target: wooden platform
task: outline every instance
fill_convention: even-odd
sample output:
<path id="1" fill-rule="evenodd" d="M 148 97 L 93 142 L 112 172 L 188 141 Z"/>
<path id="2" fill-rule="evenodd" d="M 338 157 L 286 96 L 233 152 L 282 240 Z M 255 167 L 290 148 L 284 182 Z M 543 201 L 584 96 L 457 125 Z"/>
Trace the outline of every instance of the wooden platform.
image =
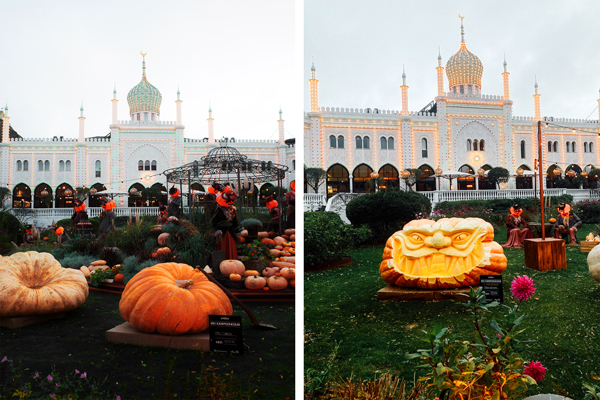
<path id="1" fill-rule="evenodd" d="M 588 253 L 600 242 L 590 241 L 581 241 L 580 244 L 580 252 Z"/>
<path id="2" fill-rule="evenodd" d="M 0 318 L 0 327 L 4 327 L 12 329 L 20 328 L 25 326 L 39 323 L 47 321 L 66 317 L 67 313 L 62 311 L 61 313 L 57 313 L 41 315 L 26 316 L 22 317 Z"/>
<path id="3" fill-rule="evenodd" d="M 565 241 L 561 239 L 547 238 L 545 240 L 539 239 L 525 239 L 524 242 L 525 264 L 526 267 L 539 271 L 545 271 L 563 269 L 567 269 L 566 260 L 566 252 Z"/>
<path id="4" fill-rule="evenodd" d="M 459 301 L 467 301 L 469 298 L 458 294 L 469 294 L 471 287 L 452 289 L 437 289 L 433 290 L 413 288 L 405 288 L 389 285 L 377 291 L 377 299 L 381 301 L 383 300 L 425 302 L 450 300 Z M 478 286 L 474 286 L 473 289 L 477 289 Z"/>
<path id="5" fill-rule="evenodd" d="M 136 330 L 127 322 L 107 331 L 105 335 L 108 342 L 130 344 L 139 346 L 160 347 L 188 350 L 201 350 L 210 351 L 210 346 L 209 335 L 208 331 L 195 334 L 186 334 L 174 336 L 164 335 L 156 333 L 143 333 Z"/>

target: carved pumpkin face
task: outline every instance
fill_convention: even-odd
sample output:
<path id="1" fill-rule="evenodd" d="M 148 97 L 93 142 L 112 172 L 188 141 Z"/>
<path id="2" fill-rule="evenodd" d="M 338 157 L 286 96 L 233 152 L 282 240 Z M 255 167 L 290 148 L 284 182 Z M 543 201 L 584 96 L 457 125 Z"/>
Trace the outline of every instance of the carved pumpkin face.
<path id="1" fill-rule="evenodd" d="M 382 278 L 390 284 L 403 287 L 438 288 L 449 288 L 469 286 L 479 283 L 479 275 L 494 275 L 502 273 L 506 268 L 507 263 L 501 246 L 493 240 L 493 226 L 480 218 L 451 218 L 436 221 L 426 220 L 415 220 L 405 225 L 402 231 L 397 232 L 388 239 L 380 268 Z"/>

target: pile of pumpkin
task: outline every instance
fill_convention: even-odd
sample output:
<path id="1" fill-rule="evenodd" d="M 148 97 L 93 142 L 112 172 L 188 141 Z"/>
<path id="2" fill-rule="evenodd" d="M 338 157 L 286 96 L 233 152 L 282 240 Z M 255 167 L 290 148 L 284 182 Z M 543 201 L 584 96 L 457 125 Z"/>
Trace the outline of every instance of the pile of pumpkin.
<path id="1" fill-rule="evenodd" d="M 254 290 L 282 290 L 289 286 L 295 288 L 295 262 L 277 262 L 277 266 L 270 266 L 262 270 L 262 277 L 260 272 L 256 270 L 246 270 L 244 264 L 238 260 L 224 260 L 219 266 L 220 271 L 223 275 L 228 277 L 233 281 L 240 281 L 244 278 L 244 285 L 247 289 Z"/>
<path id="2" fill-rule="evenodd" d="M 107 270 L 109 269 L 115 274 L 114 279 L 114 283 L 120 284 L 124 284 L 124 275 L 120 271 L 122 267 L 121 265 L 116 265 L 111 267 L 107 265 L 106 261 L 102 260 L 98 260 L 91 263 L 89 267 L 87 266 L 81 266 L 80 269 L 88 281 L 91 276 L 96 270 Z"/>
<path id="3" fill-rule="evenodd" d="M 591 242 L 600 242 L 600 236 L 594 236 L 594 234 L 590 232 L 589 235 L 586 236 L 586 241 Z"/>

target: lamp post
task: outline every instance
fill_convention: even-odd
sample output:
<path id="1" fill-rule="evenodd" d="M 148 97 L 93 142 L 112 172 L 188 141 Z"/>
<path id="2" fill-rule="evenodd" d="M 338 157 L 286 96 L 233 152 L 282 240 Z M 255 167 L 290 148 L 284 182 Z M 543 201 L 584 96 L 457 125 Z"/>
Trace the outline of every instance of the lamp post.
<path id="1" fill-rule="evenodd" d="M 523 177 L 524 171 L 523 169 L 519 167 L 516 171 L 517 177 L 517 182 L 518 180 L 518 179 Z M 518 190 L 518 186 L 517 184 L 517 188 Z"/>
<path id="2" fill-rule="evenodd" d="M 372 172 L 370 175 L 371 179 L 373 179 L 374 183 L 375 192 L 379 191 L 378 190 L 377 180 L 379 176 L 380 175 L 376 172 Z"/>
<path id="3" fill-rule="evenodd" d="M 405 180 L 405 184 L 407 188 L 407 192 L 408 190 L 408 180 L 410 176 L 410 172 L 406 170 L 405 170 L 401 172 L 401 178 Z"/>
<path id="4" fill-rule="evenodd" d="M 89 192 L 91 196 L 92 194 L 92 196 L 95 195 L 97 193 L 97 189 L 93 188 L 91 188 Z"/>
<path id="5" fill-rule="evenodd" d="M 437 176 L 438 180 L 438 190 L 441 190 L 440 181 L 440 177 L 443 172 L 443 170 L 438 166 L 439 167 L 434 170 L 436 171 L 434 171 Z"/>

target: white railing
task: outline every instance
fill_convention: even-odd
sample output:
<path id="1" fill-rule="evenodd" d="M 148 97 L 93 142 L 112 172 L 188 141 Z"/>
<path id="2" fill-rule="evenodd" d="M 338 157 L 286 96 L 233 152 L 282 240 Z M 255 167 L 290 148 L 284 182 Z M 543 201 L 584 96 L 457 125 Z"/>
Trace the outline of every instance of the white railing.
<path id="1" fill-rule="evenodd" d="M 304 203 L 304 211 L 316 211 L 321 207 L 326 206 L 327 202 L 326 195 L 318 193 L 306 193 L 303 195 Z"/>
<path id="2" fill-rule="evenodd" d="M 364 194 L 365 193 L 338 193 L 330 198 L 327 202 L 325 211 L 332 211 L 338 213 L 343 221 L 349 224 L 350 222 L 346 215 L 346 208 L 348 203 L 355 198 Z"/>

